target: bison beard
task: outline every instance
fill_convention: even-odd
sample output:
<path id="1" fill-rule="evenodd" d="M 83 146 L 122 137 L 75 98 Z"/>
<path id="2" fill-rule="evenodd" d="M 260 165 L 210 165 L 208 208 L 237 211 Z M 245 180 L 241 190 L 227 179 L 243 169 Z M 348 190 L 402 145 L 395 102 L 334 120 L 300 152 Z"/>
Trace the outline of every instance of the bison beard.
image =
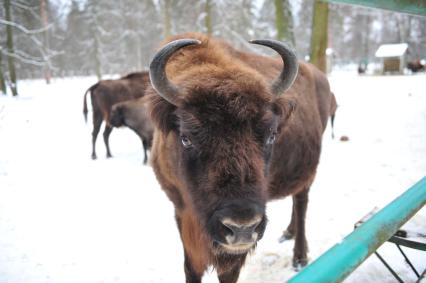
<path id="1" fill-rule="evenodd" d="M 238 51 L 225 42 L 195 33 L 171 37 L 154 58 L 150 67 L 151 86 L 148 90 L 148 106 L 155 128 L 152 152 L 152 165 L 162 188 L 174 205 L 176 218 L 184 249 L 186 282 L 200 282 L 204 272 L 210 264 L 216 268 L 220 282 L 236 282 L 247 255 L 262 237 L 267 221 L 265 210 L 267 201 L 292 195 L 293 199 L 293 210 L 290 224 L 283 234 L 284 238 L 295 238 L 293 266 L 304 266 L 307 262 L 307 246 L 305 234 L 305 219 L 309 188 L 313 180 L 319 159 L 322 135 L 330 115 L 334 115 L 335 103 L 325 76 L 312 65 L 302 63 L 298 64 L 293 52 L 281 42 L 266 40 L 257 40 L 252 43 L 271 47 L 281 55 L 281 60 Z"/>

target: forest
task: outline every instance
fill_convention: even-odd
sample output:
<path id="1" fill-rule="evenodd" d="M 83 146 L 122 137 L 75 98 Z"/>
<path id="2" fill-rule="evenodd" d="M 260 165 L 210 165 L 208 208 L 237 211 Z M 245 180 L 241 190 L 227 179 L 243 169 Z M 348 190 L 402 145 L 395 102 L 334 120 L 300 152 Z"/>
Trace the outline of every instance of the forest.
<path id="1" fill-rule="evenodd" d="M 0 88 L 5 95 L 9 87 L 13 94 L 17 94 L 16 80 L 31 78 L 45 78 L 47 82 L 53 77 L 84 76 L 95 75 L 100 79 L 103 75 L 124 74 L 146 68 L 152 56 L 162 40 L 170 35 L 191 31 L 196 31 L 227 39 L 238 47 L 248 50 L 265 51 L 252 46 L 246 42 L 254 38 L 273 38 L 289 42 L 293 45 L 300 59 L 309 60 L 312 53 L 311 46 L 314 6 L 318 0 L 189 0 L 185 1 L 173 0 L 33 0 L 2 0 L 0 7 Z M 334 65 L 344 65 L 375 61 L 374 53 L 380 44 L 406 42 L 409 46 L 409 58 L 413 59 L 426 57 L 426 18 L 385 11 L 338 4 L 329 4 L 321 3 L 327 7 L 322 17 L 327 19 L 328 27 L 327 47 L 332 53 Z"/>

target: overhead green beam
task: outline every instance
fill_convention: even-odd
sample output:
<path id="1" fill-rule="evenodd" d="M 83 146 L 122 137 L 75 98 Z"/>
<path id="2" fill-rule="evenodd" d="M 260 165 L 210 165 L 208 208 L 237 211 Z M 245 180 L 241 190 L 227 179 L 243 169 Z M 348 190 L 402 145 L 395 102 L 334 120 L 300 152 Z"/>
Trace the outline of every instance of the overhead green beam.
<path id="1" fill-rule="evenodd" d="M 373 1 L 369 0 L 323 0 L 321 1 L 332 3 L 337 3 L 354 5 L 387 10 L 415 15 L 422 16 L 426 16 L 426 0 L 377 0 Z"/>
<path id="2" fill-rule="evenodd" d="M 288 281 L 288 283 L 312 283 L 341 282 L 363 262 L 372 253 L 386 241 L 407 221 L 420 209 L 426 204 L 426 176 L 400 196 L 374 215 L 341 241 L 322 255 L 315 261 L 304 269 L 297 275 Z"/>

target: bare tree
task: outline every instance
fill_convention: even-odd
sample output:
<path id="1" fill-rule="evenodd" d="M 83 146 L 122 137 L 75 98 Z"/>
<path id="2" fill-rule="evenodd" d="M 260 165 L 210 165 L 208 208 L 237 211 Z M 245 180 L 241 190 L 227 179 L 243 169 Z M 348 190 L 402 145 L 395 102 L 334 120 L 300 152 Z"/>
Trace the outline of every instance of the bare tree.
<path id="1" fill-rule="evenodd" d="M 13 97 L 18 95 L 17 87 L 16 72 L 15 66 L 14 57 L 10 55 L 15 53 L 14 50 L 13 35 L 12 26 L 13 25 L 9 24 L 6 26 L 7 40 L 7 51 L 9 55 L 8 57 L 8 65 L 10 80 L 10 86 L 12 93 Z M 11 11 L 10 6 L 10 0 L 4 0 L 5 18 L 8 23 L 12 23 Z"/>
<path id="2" fill-rule="evenodd" d="M 2 94 L 6 95 L 7 93 L 5 81 L 3 69 L 2 64 L 2 54 L 0 51 L 0 90 Z"/>
<path id="3" fill-rule="evenodd" d="M 44 45 L 47 51 L 50 49 L 49 38 L 49 34 L 48 23 L 47 6 L 47 2 L 49 1 L 44 0 L 40 0 L 40 14 L 43 28 L 45 29 L 43 33 L 44 35 Z M 47 85 L 48 84 L 50 83 L 51 75 L 50 64 L 46 64 L 44 68 L 44 74 Z"/>

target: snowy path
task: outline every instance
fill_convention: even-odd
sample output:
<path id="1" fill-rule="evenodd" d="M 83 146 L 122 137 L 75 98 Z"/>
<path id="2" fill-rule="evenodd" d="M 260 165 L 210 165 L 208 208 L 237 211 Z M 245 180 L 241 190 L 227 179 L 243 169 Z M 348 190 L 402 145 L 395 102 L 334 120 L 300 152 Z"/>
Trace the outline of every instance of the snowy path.
<path id="1" fill-rule="evenodd" d="M 91 124 L 84 125 L 82 113 L 82 96 L 87 87 L 94 83 L 94 78 L 76 78 L 56 81 L 48 87 L 41 81 L 29 81 L 21 82 L 21 98 L 0 97 L 0 283 L 21 283 L 166 282 L 184 282 L 182 249 L 174 221 L 172 205 L 161 191 L 150 167 L 142 166 L 141 144 L 136 135 L 126 129 L 114 130 L 111 136 L 111 147 L 114 158 L 107 160 L 101 134 L 98 139 L 98 161 L 90 160 Z M 426 76 L 357 77 L 343 73 L 335 73 L 330 79 L 339 104 L 335 130 L 336 136 L 348 135 L 348 143 L 330 139 L 330 128 L 325 133 L 322 158 L 317 177 L 311 191 L 307 223 L 307 234 L 312 260 L 352 231 L 353 224 L 376 206 L 383 207 L 426 174 Z M 278 244 L 277 239 L 289 221 L 290 199 L 271 203 L 268 207 L 269 224 L 264 237 L 242 271 L 239 282 L 283 282 L 295 274 L 291 268 L 292 242 Z M 394 282 L 392 278 L 376 258 L 370 257 L 346 282 Z M 401 273 L 404 278 L 414 280 L 395 247 L 385 245 L 379 250 Z M 426 231 L 426 213 L 424 207 L 410 224 L 411 228 Z M 426 268 L 426 255 L 415 251 L 410 251 L 418 268 Z M 204 282 L 218 282 L 213 271 L 206 276 Z"/>

